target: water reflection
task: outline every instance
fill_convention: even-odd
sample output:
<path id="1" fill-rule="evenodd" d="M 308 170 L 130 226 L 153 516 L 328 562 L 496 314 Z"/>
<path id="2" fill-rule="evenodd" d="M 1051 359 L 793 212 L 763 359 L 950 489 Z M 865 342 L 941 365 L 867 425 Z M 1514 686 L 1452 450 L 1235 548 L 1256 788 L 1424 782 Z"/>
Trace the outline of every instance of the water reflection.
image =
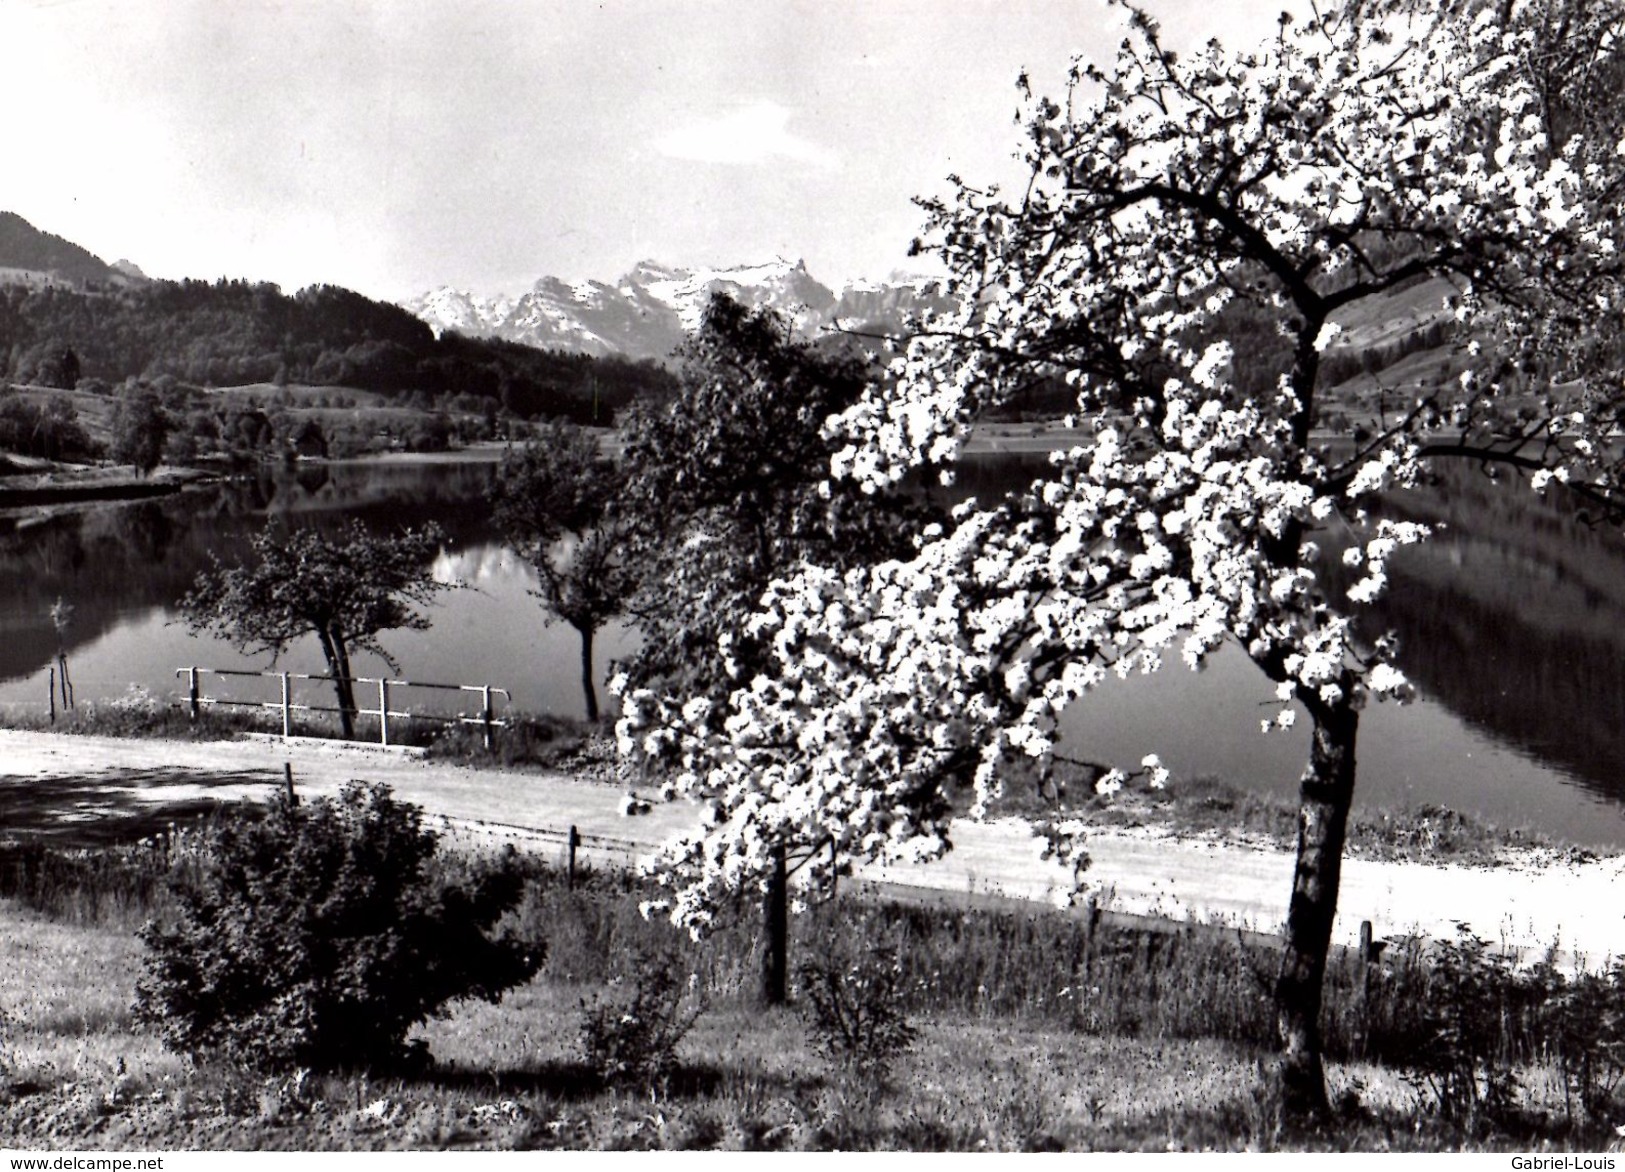
<path id="1" fill-rule="evenodd" d="M 1402 552 L 1390 566 L 1391 592 L 1366 623 L 1400 631 L 1403 665 L 1426 698 L 1408 710 L 1382 705 L 1366 712 L 1361 750 L 1361 800 L 1446 803 L 1504 823 L 1530 824 L 1578 841 L 1625 845 L 1625 786 L 1617 737 L 1625 714 L 1625 544 L 1611 531 L 1587 528 L 1521 486 L 1495 485 L 1464 468 L 1424 495 L 1390 502 L 1393 512 L 1448 524 L 1434 542 Z M 434 604 L 432 631 L 385 635 L 407 678 L 508 686 L 522 708 L 577 714 L 581 707 L 574 632 L 544 623 L 533 571 L 500 544 L 483 502 L 494 468 L 489 464 L 338 464 L 266 469 L 259 476 L 165 498 L 26 521 L 0 519 L 0 701 L 44 707 L 46 673 L 58 650 L 49 610 L 59 597 L 75 607 L 65 643 L 81 701 L 120 695 L 134 682 L 161 696 L 176 694 L 176 666 L 264 667 L 216 641 L 192 637 L 173 621 L 175 604 L 210 558 L 239 561 L 267 516 L 334 531 L 355 516 L 378 528 L 437 521 L 449 535 L 434 576 L 465 585 Z M 1262 789 L 1291 792 L 1305 757 L 1304 729 L 1260 737 L 1258 718 L 1273 707 L 1271 688 L 1244 655 L 1231 649 L 1195 676 L 1173 660 L 1156 676 L 1111 684 L 1066 715 L 1070 751 L 1130 765 L 1154 750 L 1182 773 L 1213 772 Z M 1003 455 L 967 462 L 951 495 L 990 498 L 1031 479 L 1038 459 Z M 634 635 L 617 625 L 597 641 L 600 666 L 631 648 Z M 292 670 L 322 670 L 314 644 L 294 647 L 284 662 Z M 383 665 L 364 659 L 357 670 L 378 675 Z"/>
<path id="2" fill-rule="evenodd" d="M 70 656 L 101 641 L 118 628 L 156 616 L 172 620 L 176 603 L 214 556 L 229 564 L 249 556 L 249 539 L 273 516 L 293 525 L 336 531 L 354 516 L 379 529 L 435 521 L 447 532 L 449 550 L 496 541 L 482 500 L 494 471 L 490 464 L 398 465 L 339 464 L 265 469 L 255 476 L 189 490 L 171 497 L 62 513 L 44 519 L 0 518 L 0 682 L 35 676 L 56 655 L 56 636 L 48 611 L 59 596 L 76 608 L 64 645 Z M 133 682 L 146 683 L 150 670 Z"/>
<path id="3" fill-rule="evenodd" d="M 1469 725 L 1555 767 L 1586 788 L 1615 802 L 1625 802 L 1620 733 L 1625 712 L 1625 543 L 1616 531 L 1579 522 L 1561 501 L 1545 502 L 1523 484 L 1491 482 L 1473 468 L 1450 469 L 1427 498 L 1396 499 L 1391 511 L 1445 523 L 1445 528 L 1424 546 L 1403 551 L 1391 565 L 1392 588 L 1366 624 L 1391 626 L 1402 634 L 1402 666 L 1429 696 L 1448 707 Z"/>

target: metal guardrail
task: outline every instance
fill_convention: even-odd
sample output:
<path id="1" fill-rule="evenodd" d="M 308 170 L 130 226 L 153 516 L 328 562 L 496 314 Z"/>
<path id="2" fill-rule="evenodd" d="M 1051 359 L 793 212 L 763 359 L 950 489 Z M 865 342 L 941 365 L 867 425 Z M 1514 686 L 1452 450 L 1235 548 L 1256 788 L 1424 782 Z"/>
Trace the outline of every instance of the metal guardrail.
<path id="1" fill-rule="evenodd" d="M 389 722 L 390 718 L 427 720 L 450 724 L 481 725 L 486 751 L 492 750 L 494 729 L 506 726 L 507 721 L 495 717 L 492 698 L 499 694 L 506 703 L 511 703 L 511 695 L 505 688 L 483 685 L 429 683 L 379 677 L 341 677 L 309 673 L 215 669 L 190 666 L 176 669 L 176 676 L 187 678 L 187 707 L 192 718 L 197 718 L 203 707 L 216 706 L 267 709 L 281 712 L 283 739 L 291 738 L 294 712 L 342 713 L 340 706 L 297 703 L 293 701 L 293 680 L 332 683 L 343 678 L 352 684 L 377 685 L 378 708 L 353 708 L 352 715 L 379 718 L 379 744 L 389 746 Z M 478 712 L 473 715 L 442 716 L 392 709 L 390 705 L 391 691 L 400 687 L 480 693 L 481 700 Z M 202 693 L 201 676 L 273 678 L 280 681 L 280 699 L 271 701 L 241 700 L 207 696 Z"/>

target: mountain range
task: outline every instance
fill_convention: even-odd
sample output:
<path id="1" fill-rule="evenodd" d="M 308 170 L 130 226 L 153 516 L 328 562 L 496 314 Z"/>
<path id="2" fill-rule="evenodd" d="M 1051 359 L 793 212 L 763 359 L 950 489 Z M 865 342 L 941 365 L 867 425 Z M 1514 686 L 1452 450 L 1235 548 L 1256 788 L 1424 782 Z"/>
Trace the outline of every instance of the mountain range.
<path id="1" fill-rule="evenodd" d="M 544 276 L 519 298 L 485 297 L 446 285 L 400 304 L 439 332 L 452 331 L 472 337 L 494 337 L 541 348 L 665 360 L 697 324 L 712 292 L 725 292 L 751 307 L 768 307 L 783 313 L 803 336 L 812 337 L 837 327 L 861 331 L 894 330 L 909 313 L 947 304 L 932 278 L 897 276 L 886 282 L 857 282 L 833 289 L 810 274 L 803 261 L 774 258 L 764 263 L 725 268 L 681 268 L 644 260 L 613 284 L 592 280 L 570 281 Z"/>

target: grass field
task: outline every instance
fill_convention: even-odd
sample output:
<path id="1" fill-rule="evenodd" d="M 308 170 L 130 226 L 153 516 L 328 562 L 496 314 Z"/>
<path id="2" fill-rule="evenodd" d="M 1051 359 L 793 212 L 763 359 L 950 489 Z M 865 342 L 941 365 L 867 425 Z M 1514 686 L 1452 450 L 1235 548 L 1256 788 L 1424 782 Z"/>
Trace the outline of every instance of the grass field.
<path id="1" fill-rule="evenodd" d="M 792 969 L 828 958 L 851 963 L 877 949 L 894 948 L 905 973 L 901 996 L 919 1036 L 884 1078 L 865 1076 L 814 1047 L 806 997 L 765 1012 L 754 999 L 762 948 L 752 909 L 701 944 L 637 912 L 644 890 L 631 878 L 600 872 L 571 887 L 542 861 L 530 862 L 527 895 L 504 929 L 547 947 L 543 971 L 498 1004 L 464 1003 L 419 1030 L 436 1061 L 417 1076 L 256 1074 L 172 1055 L 131 1010 L 144 953 L 134 930 L 168 906 L 161 879 L 170 857 L 148 843 L 90 853 L 11 846 L 0 851 L 0 925 L 11 961 L 0 973 L 0 1148 L 239 1149 L 631 1148 L 1009 1150 L 1596 1148 L 1613 1134 L 1565 1102 L 1557 1046 L 1535 1028 L 1539 1007 L 1505 998 L 1493 1051 L 1521 1085 L 1517 1109 L 1471 1122 L 1443 1115 L 1416 1079 L 1416 1042 L 1430 1030 L 1429 1004 L 1455 996 L 1432 981 L 1423 950 L 1399 948 L 1365 982 L 1351 957 L 1334 958 L 1324 1026 L 1337 1119 L 1307 1132 L 1283 1128 L 1268 1070 L 1274 946 L 1221 931 L 1107 929 L 1050 911 L 973 907 L 962 897 L 912 907 L 849 894 L 793 920 Z M 605 1084 L 581 1047 L 584 1007 L 625 1002 L 650 956 L 665 956 L 692 979 L 687 1003 L 704 1006 L 670 1076 L 654 1083 Z M 1476 986 L 1475 998 L 1504 996 L 1493 982 Z"/>
<path id="2" fill-rule="evenodd" d="M 135 1026 L 129 1009 L 142 951 L 127 929 L 108 925 L 69 927 L 12 905 L 0 905 L 0 924 L 14 958 L 0 981 L 11 1089 L 0 1106 L 0 1147 L 258 1148 L 631 1147 L 999 1149 L 1268 1147 L 1278 1140 L 1255 1054 L 1214 1040 L 1099 1038 L 1060 1028 L 1040 1014 L 974 1011 L 924 1013 L 920 1041 L 889 1084 L 878 1088 L 850 1081 L 811 1054 L 795 1010 L 760 1011 L 750 1002 L 747 967 L 710 975 L 712 1005 L 682 1046 L 683 1061 L 669 1087 L 600 1088 L 575 1051 L 582 1000 L 614 991 L 609 979 L 573 976 L 563 960 L 497 1006 L 472 1003 L 422 1031 L 440 1062 L 430 1075 L 413 1080 L 329 1076 L 300 1082 L 192 1067 Z M 1402 1112 L 1407 1092 L 1391 1078 L 1368 1102 Z M 1337 1073 L 1339 1089 L 1374 1084 L 1373 1072 L 1353 1068 Z"/>

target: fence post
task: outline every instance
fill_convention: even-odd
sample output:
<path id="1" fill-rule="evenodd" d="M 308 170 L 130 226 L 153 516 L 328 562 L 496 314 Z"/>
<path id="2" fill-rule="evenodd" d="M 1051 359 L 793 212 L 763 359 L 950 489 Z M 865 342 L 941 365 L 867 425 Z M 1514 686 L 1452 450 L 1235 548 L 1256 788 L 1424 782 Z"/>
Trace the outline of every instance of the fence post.
<path id="1" fill-rule="evenodd" d="M 280 673 L 282 718 L 284 740 L 291 738 L 291 719 L 290 680 L 289 673 L 285 671 Z"/>
<path id="2" fill-rule="evenodd" d="M 492 724 L 493 716 L 491 698 L 491 688 L 488 684 L 481 687 L 482 700 L 482 713 L 484 748 L 487 753 L 493 752 L 493 728 Z"/>
<path id="3" fill-rule="evenodd" d="M 200 695 L 198 679 L 198 669 L 195 665 L 187 668 L 189 682 L 188 687 L 189 713 L 191 719 L 196 720 L 200 714 Z"/>
<path id="4" fill-rule="evenodd" d="M 1373 928 L 1370 920 L 1363 920 L 1360 925 L 1358 954 L 1360 969 L 1360 1043 L 1359 1057 L 1364 1058 L 1369 1041 L 1370 1027 L 1370 992 L 1373 955 Z"/>
<path id="5" fill-rule="evenodd" d="M 567 889 L 573 891 L 575 884 L 577 865 L 577 850 L 581 840 L 578 828 L 574 824 L 569 829 L 568 844 L 568 856 Z"/>
<path id="6" fill-rule="evenodd" d="M 284 775 L 287 801 L 290 806 L 298 805 L 299 800 L 294 787 L 293 775 L 291 763 L 284 761 Z"/>
<path id="7" fill-rule="evenodd" d="M 56 688 L 55 667 L 53 666 L 49 669 L 48 686 L 48 691 L 50 722 L 54 724 L 56 717 Z"/>
<path id="8" fill-rule="evenodd" d="M 389 744 L 387 727 L 388 715 L 388 678 L 379 678 L 380 725 L 380 744 L 387 748 Z"/>

